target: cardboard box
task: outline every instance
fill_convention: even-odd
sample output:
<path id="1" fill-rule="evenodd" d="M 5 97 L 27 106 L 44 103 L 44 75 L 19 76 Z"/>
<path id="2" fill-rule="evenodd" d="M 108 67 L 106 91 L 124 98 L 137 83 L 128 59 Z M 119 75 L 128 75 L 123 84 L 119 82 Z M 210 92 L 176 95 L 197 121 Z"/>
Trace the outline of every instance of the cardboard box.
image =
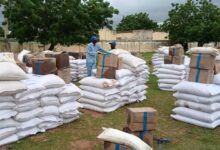
<path id="1" fill-rule="evenodd" d="M 172 61 L 173 57 L 171 56 L 164 56 L 164 64 L 172 64 Z"/>
<path id="2" fill-rule="evenodd" d="M 153 136 L 152 131 L 147 131 L 133 132 L 127 127 L 126 126 L 123 130 L 123 131 L 128 133 L 131 134 L 132 134 L 138 137 L 146 143 L 151 147 L 153 147 Z"/>
<path id="3" fill-rule="evenodd" d="M 119 58 L 118 61 L 117 70 L 119 70 L 123 68 L 122 65 L 123 67 L 123 62 L 121 58 Z"/>
<path id="4" fill-rule="evenodd" d="M 118 66 L 118 56 L 113 54 L 109 55 L 105 54 L 100 54 L 99 52 L 98 57 L 98 66 L 111 67 L 117 68 Z"/>
<path id="5" fill-rule="evenodd" d="M 98 66 L 97 68 L 96 77 L 99 78 L 100 78 L 115 79 L 116 69 L 117 68 L 111 67 L 102 67 Z"/>
<path id="6" fill-rule="evenodd" d="M 156 130 L 157 126 L 157 111 L 155 109 L 148 107 L 143 107 L 141 108 L 128 108 L 127 111 L 127 122 L 128 128 L 132 131 L 141 131 L 152 130 Z"/>
<path id="7" fill-rule="evenodd" d="M 194 68 L 207 69 L 214 69 L 215 63 L 215 57 L 211 55 L 207 54 L 192 54 L 190 63 L 190 67 Z"/>
<path id="8" fill-rule="evenodd" d="M 64 80 L 66 84 L 72 83 L 71 82 L 71 69 L 69 68 L 64 68 L 66 69 L 58 70 L 57 71 L 57 75 Z"/>
<path id="9" fill-rule="evenodd" d="M 69 60 L 69 56 L 68 53 L 59 53 L 61 54 L 57 54 L 55 55 L 56 61 L 56 65 L 59 70 L 62 69 L 69 68 L 70 66 Z"/>
<path id="10" fill-rule="evenodd" d="M 201 83 L 205 83 L 209 84 L 213 83 L 214 74 L 214 70 L 207 70 L 194 68 L 190 68 L 190 71 L 188 81 L 196 82 Z"/>
<path id="11" fill-rule="evenodd" d="M 179 44 L 177 44 L 175 45 L 170 47 L 169 50 L 169 55 L 172 56 L 183 56 L 184 55 L 184 51 L 183 47 Z"/>
<path id="12" fill-rule="evenodd" d="M 216 60 L 215 63 L 214 70 L 214 74 L 216 74 L 220 73 L 220 60 Z"/>
<path id="13" fill-rule="evenodd" d="M 56 67 L 56 59 L 54 58 L 33 58 L 32 61 L 33 74 L 44 75 L 48 74 L 52 74 L 56 72 L 57 68 Z"/>
<path id="14" fill-rule="evenodd" d="M 104 150 L 134 150 L 126 146 L 122 145 L 109 142 L 105 141 L 104 142 Z"/>
<path id="15" fill-rule="evenodd" d="M 173 56 L 172 60 L 172 64 L 180 65 L 185 63 L 184 62 L 185 56 Z"/>

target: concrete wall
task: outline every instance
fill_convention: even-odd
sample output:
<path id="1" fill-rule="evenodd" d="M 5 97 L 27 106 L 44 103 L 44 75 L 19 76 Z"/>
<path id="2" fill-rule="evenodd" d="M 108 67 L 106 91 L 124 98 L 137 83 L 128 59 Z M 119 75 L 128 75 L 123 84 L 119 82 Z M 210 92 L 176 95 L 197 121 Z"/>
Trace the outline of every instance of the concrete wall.
<path id="1" fill-rule="evenodd" d="M 169 34 L 165 32 L 153 32 L 153 40 L 168 40 L 168 36 Z"/>

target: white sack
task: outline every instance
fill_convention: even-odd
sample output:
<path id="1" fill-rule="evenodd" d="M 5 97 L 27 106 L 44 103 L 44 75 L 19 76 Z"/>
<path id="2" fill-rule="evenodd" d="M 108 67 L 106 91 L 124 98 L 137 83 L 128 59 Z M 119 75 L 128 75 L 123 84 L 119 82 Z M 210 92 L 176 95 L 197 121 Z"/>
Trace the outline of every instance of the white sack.
<path id="1" fill-rule="evenodd" d="M 104 141 L 108 141 L 109 142 L 121 144 L 129 147 L 135 150 L 152 150 L 152 148 L 145 143 L 140 139 L 137 136 L 120 131 L 115 129 L 109 128 L 103 128 L 104 131 L 98 136 L 98 138 Z"/>
<path id="2" fill-rule="evenodd" d="M 19 113 L 15 116 L 15 120 L 18 121 L 27 121 L 36 117 L 42 113 L 43 111 L 43 109 L 41 108 L 36 108 L 36 109 L 29 111 Z"/>
<path id="3" fill-rule="evenodd" d="M 23 91 L 27 89 L 26 85 L 18 81 L 1 81 L 0 84 L 0 96 L 7 96 L 15 94 Z"/>
<path id="4" fill-rule="evenodd" d="M 215 112 L 220 110 L 220 103 L 213 103 L 208 105 L 206 104 L 202 104 L 188 101 L 184 100 L 179 100 L 175 102 L 176 106 L 180 107 L 184 107 L 189 108 L 191 109 L 200 111 L 210 113 Z"/>
<path id="5" fill-rule="evenodd" d="M 40 77 L 38 82 L 42 85 L 47 88 L 57 88 L 61 87 L 65 85 L 65 82 L 59 77 L 55 75 L 51 74 L 49 75 L 45 75 Z"/>
<path id="6" fill-rule="evenodd" d="M 0 69 L 1 67 L 0 76 L 0 80 L 3 81 L 16 81 L 23 80 L 28 78 L 26 74 L 20 67 L 13 63 L 9 62 L 0 62 Z"/>
<path id="7" fill-rule="evenodd" d="M 59 96 L 74 96 L 80 98 L 81 97 L 81 93 L 82 93 L 81 89 L 80 89 L 75 85 L 72 83 L 68 84 L 67 83 L 64 87 L 64 90 L 59 93 Z"/>
<path id="8" fill-rule="evenodd" d="M 192 124 L 198 126 L 202 127 L 207 128 L 213 129 L 220 125 L 220 119 L 217 120 L 211 123 L 208 123 L 200 121 L 186 117 L 179 115 L 171 115 L 171 117 L 177 120 L 182 121 L 186 123 Z"/>
<path id="9" fill-rule="evenodd" d="M 80 85 L 79 87 L 83 90 L 98 94 L 105 96 L 107 96 L 119 93 L 119 90 L 116 88 L 108 89 L 104 89 L 88 86 Z"/>
<path id="10" fill-rule="evenodd" d="M 10 110 L 0 110 L 0 120 L 7 119 L 8 119 L 16 115 L 18 113 L 16 111 Z"/>
<path id="11" fill-rule="evenodd" d="M 111 79 L 100 79 L 93 77 L 87 77 L 83 79 L 78 82 L 82 85 L 84 85 L 100 88 L 113 88 L 117 86 L 118 84 L 119 83 L 115 80 Z"/>
<path id="12" fill-rule="evenodd" d="M 207 113 L 195 110 L 190 109 L 188 108 L 182 107 L 178 107 L 174 109 L 173 108 L 173 112 L 176 114 L 190 118 L 200 121 L 205 122 L 211 123 L 217 120 L 218 119 L 220 119 L 220 111 L 218 111 L 211 113 Z"/>
<path id="13" fill-rule="evenodd" d="M 187 93 L 195 95 L 204 96 L 212 96 L 220 94 L 220 86 L 219 86 L 212 84 L 205 84 L 192 82 L 184 81 L 178 84 L 173 87 L 173 90 L 176 91 L 183 93 Z"/>
<path id="14" fill-rule="evenodd" d="M 49 96 L 47 97 L 41 97 L 40 102 L 42 107 L 43 105 L 43 107 L 46 106 L 51 106 L 49 105 L 59 106 L 60 105 L 59 100 L 56 96 Z"/>

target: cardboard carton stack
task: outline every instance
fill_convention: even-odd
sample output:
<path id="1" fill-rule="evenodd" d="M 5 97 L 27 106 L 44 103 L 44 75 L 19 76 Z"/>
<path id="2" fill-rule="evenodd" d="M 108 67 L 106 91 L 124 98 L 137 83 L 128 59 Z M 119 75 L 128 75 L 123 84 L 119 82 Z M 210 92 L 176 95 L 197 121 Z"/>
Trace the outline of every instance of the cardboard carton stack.
<path id="1" fill-rule="evenodd" d="M 184 54 L 184 50 L 183 48 L 180 44 L 176 44 L 176 45 L 170 47 L 169 50 L 169 54 L 168 56 L 164 56 L 164 64 L 173 64 L 180 65 L 184 63 L 184 58 L 185 58 Z"/>
<path id="2" fill-rule="evenodd" d="M 71 71 L 70 66 L 69 57 L 68 53 L 62 52 L 64 53 L 53 53 L 45 54 L 45 57 L 50 58 L 54 58 L 56 62 L 56 67 L 57 69 L 56 74 L 64 80 L 67 84 L 71 82 Z"/>
<path id="3" fill-rule="evenodd" d="M 68 53 L 62 53 L 55 55 L 56 60 L 56 64 L 58 71 L 57 70 L 57 75 L 62 78 L 65 82 L 66 83 L 70 83 L 71 81 L 71 72 L 69 60 L 69 56 Z"/>
<path id="4" fill-rule="evenodd" d="M 57 70 L 56 65 L 56 59 L 54 58 L 32 58 L 32 62 L 31 65 L 32 63 L 33 74 L 42 75 L 52 74 L 56 73 Z"/>
<path id="5" fill-rule="evenodd" d="M 115 75 L 117 68 L 118 70 L 119 64 L 119 60 L 117 55 L 111 54 L 110 55 L 106 54 L 98 54 L 98 63 L 96 77 L 99 78 L 115 79 Z"/>
<path id="6" fill-rule="evenodd" d="M 194 53 L 191 55 L 190 68 L 189 76 L 188 80 L 191 81 L 201 83 L 208 83 L 208 84 L 213 82 L 214 73 L 215 61 L 215 56 L 211 54 Z"/>
<path id="7" fill-rule="evenodd" d="M 150 146 L 153 147 L 153 134 L 152 134 L 157 128 L 157 112 L 155 109 L 148 107 L 144 107 L 142 108 L 128 108 L 127 113 L 127 128 L 126 126 L 123 130 L 126 132 L 134 135 L 137 136 Z"/>

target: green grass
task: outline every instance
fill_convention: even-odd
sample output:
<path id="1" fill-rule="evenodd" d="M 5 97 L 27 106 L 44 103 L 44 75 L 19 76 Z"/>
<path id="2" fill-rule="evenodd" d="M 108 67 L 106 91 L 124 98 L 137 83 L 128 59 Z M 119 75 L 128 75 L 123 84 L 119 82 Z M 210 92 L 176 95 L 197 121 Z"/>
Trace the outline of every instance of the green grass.
<path id="1" fill-rule="evenodd" d="M 2 149 L 19 150 L 90 150 L 86 145 L 92 146 L 91 150 L 102 150 L 102 142 L 96 138 L 102 130 L 101 127 L 110 127 L 114 128 L 121 129 L 125 126 L 126 118 L 125 112 L 127 107 L 152 107 L 158 110 L 158 130 L 154 134 L 155 137 L 164 137 L 171 138 L 172 142 L 168 144 L 164 145 L 162 149 L 167 150 L 220 150 L 220 127 L 213 130 L 202 128 L 196 126 L 173 120 L 170 116 L 174 107 L 175 100 L 171 92 L 160 91 L 157 86 L 157 78 L 151 74 L 148 84 L 147 82 L 148 87 L 147 100 L 143 102 L 130 105 L 121 108 L 114 112 L 106 114 L 93 113 L 89 111 L 86 111 L 79 120 L 71 123 L 38 135 L 26 138 L 15 143 L 2 148 Z M 146 53 L 142 57 L 150 64 L 152 53 Z M 155 142 L 154 146 L 155 150 L 157 146 Z"/>

